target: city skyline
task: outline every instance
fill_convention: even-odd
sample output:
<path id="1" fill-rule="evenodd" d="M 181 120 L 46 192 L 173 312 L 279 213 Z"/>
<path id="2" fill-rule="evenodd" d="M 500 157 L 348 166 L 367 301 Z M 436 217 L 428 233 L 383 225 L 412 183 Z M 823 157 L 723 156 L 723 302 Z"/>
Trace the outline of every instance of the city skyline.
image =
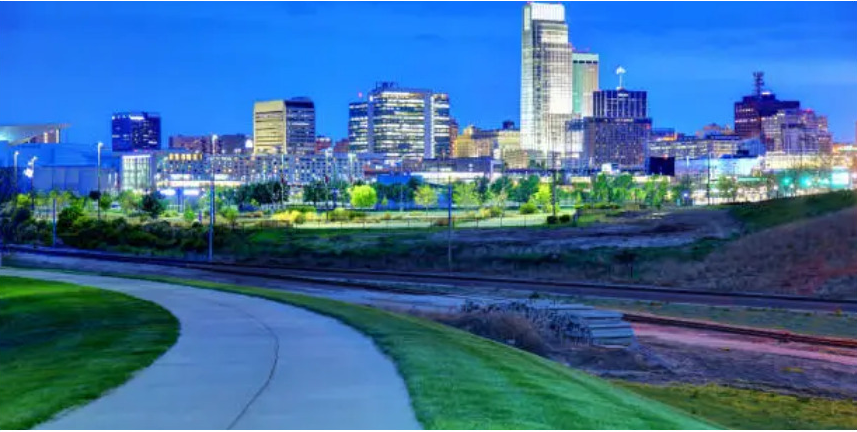
<path id="1" fill-rule="evenodd" d="M 318 133 L 338 139 L 346 136 L 349 103 L 372 88 L 375 82 L 393 80 L 404 86 L 426 88 L 450 94 L 453 116 L 463 126 L 491 127 L 509 118 L 520 125 L 520 22 L 523 3 L 431 5 L 435 19 L 421 21 L 426 4 L 367 4 L 209 5 L 203 10 L 182 5 L 33 5 L 4 3 L 0 8 L 0 47 L 9 61 L 0 75 L 0 119 L 4 123 L 64 122 L 73 125 L 67 132 L 69 141 L 109 141 L 111 113 L 125 111 L 154 111 L 163 117 L 163 136 L 217 133 L 252 133 L 252 109 L 254 101 L 307 96 L 316 101 Z M 613 89 L 619 83 L 612 71 L 620 64 L 627 68 L 626 87 L 648 92 L 653 125 L 691 132 L 711 122 L 732 124 L 732 103 L 752 91 L 752 71 L 765 70 L 768 87 L 784 99 L 801 101 L 802 105 L 828 115 L 835 141 L 852 140 L 857 87 L 857 23 L 847 19 L 857 13 L 857 4 L 718 4 L 718 13 L 733 16 L 727 24 L 704 14 L 705 8 L 681 3 L 664 6 L 627 4 L 620 15 L 599 4 L 564 3 L 571 42 L 577 50 L 587 48 L 601 55 L 600 88 Z M 281 54 L 262 57 L 264 67 L 252 68 L 249 60 L 261 51 L 249 41 L 261 33 L 282 41 Z M 386 61 L 374 61 L 359 49 L 384 42 Z M 133 42 L 140 57 L 110 57 L 115 48 Z M 279 17 L 295 23 L 293 30 L 272 29 L 269 21 Z M 339 27 L 350 27 L 355 13 L 364 18 L 355 38 Z M 764 7 L 766 22 L 748 19 L 744 15 Z M 291 58 L 306 56 L 303 69 L 288 66 Z M 219 30 L 200 39 L 191 32 L 209 28 Z M 697 18 L 694 25 L 671 22 L 681 16 Z M 647 25 L 622 25 L 630 14 Z M 689 110 L 679 104 L 701 100 Z M 289 42 L 289 32 L 298 32 L 297 42 Z M 658 46 L 645 52 L 640 45 Z M 31 52 L 51 52 L 32 57 Z"/>

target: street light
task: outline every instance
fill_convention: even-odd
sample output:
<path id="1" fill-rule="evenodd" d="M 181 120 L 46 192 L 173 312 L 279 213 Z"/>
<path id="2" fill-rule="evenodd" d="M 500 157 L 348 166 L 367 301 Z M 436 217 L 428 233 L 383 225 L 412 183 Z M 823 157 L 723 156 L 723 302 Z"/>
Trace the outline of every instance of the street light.
<path id="1" fill-rule="evenodd" d="M 13 175 L 13 186 L 14 194 L 17 196 L 15 197 L 17 200 L 18 187 L 17 189 L 18 170 L 17 172 L 18 166 L 17 161 L 20 153 L 21 152 L 16 150 L 13 155 L 13 164 L 14 168 Z"/>
<path id="2" fill-rule="evenodd" d="M 101 176 L 101 150 L 104 145 L 103 142 L 98 142 L 97 145 L 97 191 L 98 191 L 96 204 L 97 210 L 97 216 L 99 221 L 101 218 L 100 201 L 101 203 L 101 184 L 100 180 Z"/>
<path id="3" fill-rule="evenodd" d="M 215 153 L 216 141 L 218 137 L 215 133 L 212 137 L 211 148 L 211 153 L 209 156 L 209 166 L 211 171 L 210 176 L 210 214 L 209 239 L 208 261 L 213 262 L 213 242 L 215 218 L 215 195 L 214 191 L 215 181 L 215 176 L 213 162 L 213 157 Z"/>
<path id="4" fill-rule="evenodd" d="M 33 156 L 28 163 L 28 167 L 25 171 L 25 175 L 30 178 L 30 182 L 31 190 L 30 189 L 31 197 L 31 210 L 35 213 L 35 199 L 34 180 L 34 176 L 35 164 L 37 160 L 37 156 Z"/>

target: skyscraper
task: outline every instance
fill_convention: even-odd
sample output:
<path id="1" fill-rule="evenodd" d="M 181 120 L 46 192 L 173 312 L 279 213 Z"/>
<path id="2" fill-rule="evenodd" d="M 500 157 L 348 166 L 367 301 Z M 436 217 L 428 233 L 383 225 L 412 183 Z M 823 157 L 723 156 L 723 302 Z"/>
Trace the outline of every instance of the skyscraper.
<path id="1" fill-rule="evenodd" d="M 588 53 L 574 52 L 572 55 L 572 66 L 573 74 L 572 78 L 573 90 L 573 114 L 576 118 L 593 116 L 593 93 L 599 89 L 599 55 L 594 53 Z"/>
<path id="2" fill-rule="evenodd" d="M 349 138 L 353 149 L 360 151 L 365 142 L 365 150 L 372 153 L 384 154 L 391 158 L 410 159 L 433 159 L 441 155 L 450 155 L 450 106 L 448 94 L 436 93 L 429 90 L 404 88 L 390 82 L 382 82 L 369 94 L 368 101 L 351 103 L 349 107 Z"/>
<path id="3" fill-rule="evenodd" d="M 161 119 L 159 114 L 144 112 L 127 112 L 123 113 L 115 113 L 112 117 L 112 151 L 117 152 L 146 151 L 152 151 L 159 150 L 161 146 Z"/>
<path id="4" fill-rule="evenodd" d="M 647 145 L 650 136 L 652 120 L 648 116 L 646 91 L 634 91 L 620 88 L 616 90 L 595 91 L 593 95 L 594 107 L 594 116 L 576 119 L 569 123 L 568 129 L 570 146 L 570 154 L 574 165 L 581 166 L 598 167 L 604 164 L 618 164 L 621 169 L 639 169 L 644 165 Z"/>
<path id="5" fill-rule="evenodd" d="M 569 42 L 564 7 L 560 4 L 529 3 L 524 6 L 523 15 L 522 44 L 521 127 L 521 139 L 522 149 L 537 158 L 546 158 L 550 153 L 562 155 L 566 149 L 566 125 L 572 118 L 572 101 L 573 97 L 572 78 L 572 48 Z"/>
<path id="6" fill-rule="evenodd" d="M 295 98 L 287 100 L 262 101 L 254 103 L 254 153 L 280 154 L 278 153 L 303 155 L 313 153 L 315 148 L 316 129 L 315 124 L 315 110 L 313 101 L 308 98 Z"/>
<path id="7" fill-rule="evenodd" d="M 755 71 L 755 91 L 753 95 L 743 97 L 741 101 L 734 104 L 734 112 L 735 132 L 742 138 L 760 137 L 768 146 L 772 146 L 773 142 L 764 136 L 762 125 L 764 118 L 774 116 L 782 109 L 799 109 L 801 104 L 797 101 L 779 101 L 773 93 L 764 90 L 764 73 Z"/>

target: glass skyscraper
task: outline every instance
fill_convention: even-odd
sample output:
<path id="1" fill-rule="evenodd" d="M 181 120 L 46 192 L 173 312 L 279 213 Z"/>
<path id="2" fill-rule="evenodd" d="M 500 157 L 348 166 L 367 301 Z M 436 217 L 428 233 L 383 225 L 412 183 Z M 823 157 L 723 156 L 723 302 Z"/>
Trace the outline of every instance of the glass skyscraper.
<path id="1" fill-rule="evenodd" d="M 403 88 L 393 83 L 385 82 L 380 84 L 369 94 L 368 101 L 351 103 L 349 107 L 349 138 L 355 151 L 367 151 L 371 153 L 384 154 L 391 158 L 408 159 L 431 159 L 450 155 L 450 105 L 448 95 L 427 90 Z"/>
<path id="2" fill-rule="evenodd" d="M 572 118 L 572 48 L 569 42 L 564 8 L 561 4 L 529 3 L 524 6 L 523 15 L 522 48 L 521 125 L 521 139 L 522 149 L 536 158 L 546 162 L 548 154 L 563 155 L 566 151 L 566 125 Z"/>
<path id="3" fill-rule="evenodd" d="M 155 113 L 139 112 L 129 112 L 127 113 L 115 113 L 112 117 L 112 151 L 117 152 L 148 151 L 153 151 L 160 150 L 161 144 L 161 116 Z"/>
<path id="4" fill-rule="evenodd" d="M 312 154 L 315 149 L 316 128 L 315 121 L 315 110 L 313 101 L 308 98 L 294 98 L 289 100 L 279 100 L 256 102 L 254 106 L 254 153 L 281 154 Z"/>
<path id="5" fill-rule="evenodd" d="M 572 79 L 573 89 L 573 113 L 575 118 L 588 117 L 593 116 L 593 93 L 599 89 L 599 55 L 594 53 L 586 53 L 574 52 L 572 55 L 573 66 L 573 75 Z"/>

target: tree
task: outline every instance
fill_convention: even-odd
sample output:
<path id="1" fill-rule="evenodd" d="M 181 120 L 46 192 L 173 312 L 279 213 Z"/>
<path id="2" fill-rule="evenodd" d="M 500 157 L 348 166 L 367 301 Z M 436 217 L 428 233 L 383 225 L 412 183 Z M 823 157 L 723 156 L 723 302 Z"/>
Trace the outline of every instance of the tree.
<path id="1" fill-rule="evenodd" d="M 164 197 L 159 191 L 155 191 L 143 196 L 140 206 L 141 211 L 149 215 L 153 219 L 157 219 L 166 209 L 167 205 Z"/>
<path id="2" fill-rule="evenodd" d="M 595 179 L 592 186 L 592 198 L 597 202 L 609 202 L 610 200 L 612 189 L 612 178 L 604 173 L 600 173 Z"/>
<path id="3" fill-rule="evenodd" d="M 689 198 L 693 191 L 693 181 L 691 177 L 687 175 L 682 176 L 677 184 L 673 186 L 672 191 L 673 195 L 677 198 L 681 200 L 682 205 L 689 205 Z"/>
<path id="4" fill-rule="evenodd" d="M 529 199 L 538 189 L 540 182 L 539 176 L 533 174 L 522 180 L 515 187 L 511 195 L 515 201 L 522 203 L 527 202 Z"/>
<path id="5" fill-rule="evenodd" d="M 183 220 L 188 224 L 189 224 L 193 223 L 196 218 L 196 212 L 190 207 L 192 206 L 186 206 L 186 207 L 183 214 Z"/>
<path id="6" fill-rule="evenodd" d="M 733 178 L 725 175 L 721 175 L 717 180 L 715 185 L 717 189 L 720 196 L 734 201 L 737 197 L 738 192 L 738 188 L 737 181 Z"/>
<path id="7" fill-rule="evenodd" d="M 429 206 L 437 204 L 438 200 L 437 194 L 431 186 L 427 185 L 423 185 L 418 187 L 415 194 L 415 200 L 416 204 L 424 207 L 427 212 Z"/>
<path id="8" fill-rule="evenodd" d="M 541 183 L 538 187 L 537 191 L 530 197 L 530 200 L 544 211 L 549 211 L 551 207 L 552 198 L 550 185 L 546 183 Z"/>
<path id="9" fill-rule="evenodd" d="M 632 192 L 631 191 L 634 187 L 633 175 L 627 173 L 623 173 L 614 179 L 611 186 L 610 197 L 610 202 L 620 204 L 624 204 L 627 199 Z"/>
<path id="10" fill-rule="evenodd" d="M 125 190 L 120 193 L 118 197 L 119 204 L 121 209 L 125 214 L 129 214 L 134 211 L 137 210 L 140 204 L 140 198 L 134 192 L 129 190 Z"/>
<path id="11" fill-rule="evenodd" d="M 492 194 L 490 186 L 490 182 L 487 177 L 483 176 L 476 179 L 474 187 L 477 195 L 479 204 L 484 204 L 490 201 Z"/>
<path id="12" fill-rule="evenodd" d="M 374 208 L 377 202 L 377 192 L 372 186 L 366 185 L 359 185 L 361 186 L 356 186 L 351 189 L 351 205 L 355 208 Z"/>
<path id="13" fill-rule="evenodd" d="M 311 202 L 315 206 L 317 206 L 319 202 L 329 202 L 331 194 L 330 190 L 324 182 L 319 180 L 317 180 L 305 186 L 304 185 L 303 198 L 303 202 Z"/>
<path id="14" fill-rule="evenodd" d="M 479 202 L 479 196 L 476 190 L 476 186 L 472 183 L 460 182 L 460 181 L 453 184 L 453 201 L 457 206 L 466 207 L 471 207 L 476 206 Z"/>
<path id="15" fill-rule="evenodd" d="M 514 188 L 514 184 L 511 179 L 507 176 L 501 176 L 494 181 L 490 186 L 490 192 L 495 196 L 501 193 L 505 191 L 507 198 Z"/>
<path id="16" fill-rule="evenodd" d="M 101 210 L 105 211 L 109 210 L 113 202 L 113 196 L 109 193 L 104 192 L 100 197 L 98 201 L 98 205 Z"/>
<path id="17" fill-rule="evenodd" d="M 230 225 L 234 230 L 238 217 L 239 219 L 239 211 L 235 208 L 230 206 L 223 208 L 219 213 L 228 221 Z"/>
<path id="18" fill-rule="evenodd" d="M 668 180 L 666 178 L 662 178 L 658 176 L 654 176 L 649 178 L 644 185 L 645 195 L 645 203 L 654 207 L 660 209 L 667 194 L 669 186 Z"/>

